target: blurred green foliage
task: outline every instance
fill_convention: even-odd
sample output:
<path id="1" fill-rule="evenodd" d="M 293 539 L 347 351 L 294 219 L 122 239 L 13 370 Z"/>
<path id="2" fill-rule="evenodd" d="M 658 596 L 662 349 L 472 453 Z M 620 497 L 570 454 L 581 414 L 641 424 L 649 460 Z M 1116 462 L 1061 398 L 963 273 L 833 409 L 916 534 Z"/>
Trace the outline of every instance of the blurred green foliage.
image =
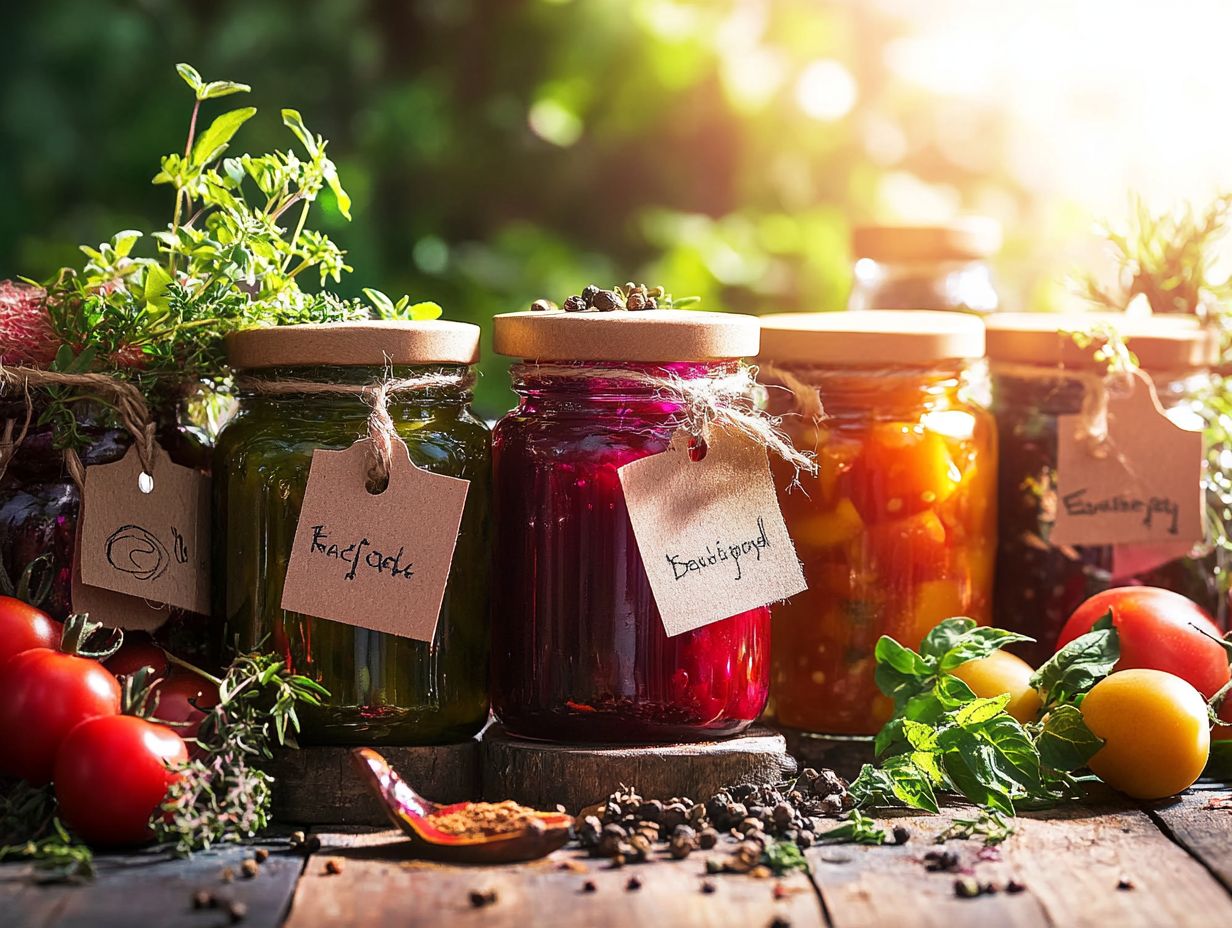
<path id="1" fill-rule="evenodd" d="M 10 28 L 0 67 L 0 165 L 7 200 L 0 214 L 0 276 L 47 276 L 59 265 L 79 261 L 78 243 L 99 242 L 120 228 L 152 228 L 169 215 L 168 189 L 149 185 L 160 155 L 180 147 L 187 126 L 176 61 L 191 61 L 208 78 L 248 82 L 258 113 L 237 137 L 233 151 L 262 151 L 287 144 L 277 109 L 292 106 L 325 138 L 354 201 L 349 225 L 326 194 L 315 223 L 345 248 L 354 271 L 339 288 L 347 296 L 369 287 L 441 303 L 448 318 L 486 322 L 495 313 L 526 308 L 539 295 L 561 300 L 587 283 L 639 280 L 703 298 L 702 307 L 757 312 L 840 307 L 849 283 L 849 222 L 870 217 L 885 162 L 868 157 L 869 115 L 887 98 L 886 76 L 868 52 L 897 28 L 871 5 L 799 0 L 522 0 L 261 0 L 52 0 L 5 12 Z M 859 105 L 850 117 L 809 118 L 792 89 L 801 70 L 817 59 L 842 61 L 859 89 Z M 480 388 L 480 409 L 495 415 L 509 402 L 502 360 L 488 358 Z M 926 145 L 895 157 L 921 177 L 954 172 Z M 910 137 L 919 101 L 908 97 L 894 102 Z"/>

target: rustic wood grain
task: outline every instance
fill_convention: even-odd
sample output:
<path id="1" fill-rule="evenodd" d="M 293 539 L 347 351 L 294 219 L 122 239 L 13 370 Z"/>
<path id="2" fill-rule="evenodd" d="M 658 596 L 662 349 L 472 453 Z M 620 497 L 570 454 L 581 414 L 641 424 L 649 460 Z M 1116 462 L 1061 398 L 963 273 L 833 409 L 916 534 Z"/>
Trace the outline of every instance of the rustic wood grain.
<path id="1" fill-rule="evenodd" d="M 733 782 L 776 783 L 794 774 L 796 767 L 782 736 L 761 727 L 729 740 L 689 744 L 642 746 L 620 745 L 562 745 L 525 741 L 506 734 L 496 725 L 484 733 L 483 776 L 484 798 L 493 801 L 510 799 L 545 809 L 562 803 L 570 813 L 604 799 L 623 784 L 635 785 L 643 796 L 665 798 L 680 795 L 702 800 Z"/>
<path id="2" fill-rule="evenodd" d="M 526 928 L 538 925 L 573 925 L 579 928 L 629 926 L 766 928 L 777 914 L 796 928 L 824 925 L 816 894 L 806 877 L 798 873 L 782 879 L 783 898 L 775 900 L 774 881 L 734 875 L 715 876 L 716 893 L 702 894 L 705 855 L 699 853 L 684 861 L 665 861 L 613 869 L 605 861 L 591 860 L 574 851 L 561 851 L 542 861 L 516 866 L 464 868 L 430 864 L 406 859 L 407 846 L 394 831 L 371 834 L 321 834 L 325 847 L 311 858 L 298 887 L 287 924 L 289 928 L 341 928 L 364 925 L 439 926 L 482 926 L 486 928 Z M 496 903 L 480 908 L 472 906 L 468 894 L 495 890 Z M 324 869 L 331 858 L 341 864 L 342 872 L 333 876 Z M 631 876 L 641 880 L 641 888 L 632 892 L 625 887 Z M 582 891 L 587 879 L 597 884 L 594 894 Z M 586 872 L 561 868 L 570 863 Z"/>
<path id="3" fill-rule="evenodd" d="M 963 864 L 977 880 L 1003 886 L 1012 878 L 1026 886 L 1025 892 L 964 899 L 954 895 L 954 882 L 960 874 L 928 873 L 922 860 L 935 838 L 954 817 L 971 817 L 973 809 L 956 808 L 936 817 L 906 817 L 901 820 L 914 834 L 907 846 L 883 848 L 840 846 L 811 851 L 815 879 L 833 925 L 839 928 L 887 924 L 955 928 L 996 925 L 1027 926 L 1135 926 L 1232 924 L 1232 897 L 1206 869 L 1156 827 L 1148 815 L 1125 801 L 1100 799 L 1085 805 L 1020 816 L 1016 833 L 994 851 L 982 851 L 978 841 L 951 841 L 945 846 L 960 853 Z M 1122 877 L 1133 885 L 1129 890 L 1117 888 Z"/>
<path id="4" fill-rule="evenodd" d="M 253 854 L 254 847 L 231 847 L 197 854 L 181 861 L 154 852 L 96 857 L 98 876 L 94 882 L 80 885 L 35 885 L 27 864 L 0 866 L 0 924 L 23 928 L 190 928 L 212 928 L 230 923 L 222 910 L 194 910 L 191 897 L 198 889 L 207 889 L 222 898 L 245 903 L 248 909 L 244 928 L 274 928 L 282 924 L 304 864 L 304 857 L 287 849 L 285 841 L 278 845 L 269 845 L 271 853 L 255 878 L 242 878 L 240 864 Z M 222 871 L 229 866 L 236 873 L 232 883 L 222 882 Z"/>
<path id="5" fill-rule="evenodd" d="M 1163 831 L 1206 867 L 1225 888 L 1232 892 L 1232 787 L 1225 785 L 1213 785 L 1207 788 L 1194 789 L 1175 800 L 1148 805 L 1149 813 Z"/>
<path id="6" fill-rule="evenodd" d="M 275 820 L 286 823 L 384 826 L 388 819 L 354 766 L 348 747 L 322 747 L 316 746 L 280 752 L 271 771 L 275 778 L 273 809 Z M 447 803 L 481 798 L 479 742 L 473 740 L 457 745 L 378 748 L 400 775 L 425 797 Z"/>

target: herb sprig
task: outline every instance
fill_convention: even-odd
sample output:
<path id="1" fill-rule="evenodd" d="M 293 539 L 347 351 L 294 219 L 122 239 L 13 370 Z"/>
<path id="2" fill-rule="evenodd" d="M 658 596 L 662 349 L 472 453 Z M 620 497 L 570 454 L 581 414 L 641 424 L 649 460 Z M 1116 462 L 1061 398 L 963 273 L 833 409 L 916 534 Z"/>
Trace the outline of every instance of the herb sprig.
<path id="1" fill-rule="evenodd" d="M 27 860 L 33 864 L 37 877 L 42 882 L 68 882 L 92 879 L 95 873 L 92 850 L 69 832 L 57 816 L 54 790 L 50 785 L 36 787 L 19 780 L 0 791 L 0 860 Z"/>

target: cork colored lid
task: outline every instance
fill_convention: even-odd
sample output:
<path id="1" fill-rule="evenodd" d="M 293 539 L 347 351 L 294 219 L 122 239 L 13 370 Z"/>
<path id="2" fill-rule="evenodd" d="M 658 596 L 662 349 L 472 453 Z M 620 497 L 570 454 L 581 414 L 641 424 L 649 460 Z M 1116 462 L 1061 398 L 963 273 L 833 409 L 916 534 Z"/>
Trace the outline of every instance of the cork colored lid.
<path id="1" fill-rule="evenodd" d="M 535 361 L 617 361 L 658 363 L 736 359 L 756 355 L 759 344 L 759 328 L 755 317 L 739 314 L 667 309 L 662 310 L 595 312 L 531 311 L 502 314 L 494 318 L 494 348 L 498 354 Z"/>
<path id="2" fill-rule="evenodd" d="M 361 366 L 437 364 L 470 364 L 478 361 L 480 329 L 474 324 L 441 320 L 419 321 L 366 320 L 362 321 L 296 325 L 247 329 L 228 335 L 226 345 L 230 365 L 239 370 L 280 366 Z"/>
<path id="3" fill-rule="evenodd" d="M 855 258 L 868 258 L 876 261 L 899 262 L 953 260 L 975 260 L 990 257 L 1000 249 L 1002 236 L 999 224 L 990 218 L 970 217 L 942 225 L 875 225 L 856 227 L 852 234 L 852 247 Z"/>
<path id="4" fill-rule="evenodd" d="M 779 363 L 824 366 L 846 366 L 895 365 L 920 366 L 945 361 L 983 358 L 985 347 L 984 326 L 980 318 L 966 313 L 917 310 L 870 310 L 774 314 L 761 317 L 762 343 L 759 360 Z"/>
<path id="5" fill-rule="evenodd" d="M 1032 364 L 1070 369 L 1100 370 L 1103 365 L 1092 357 L 1096 346 L 1080 348 L 1068 332 L 1089 330 L 1092 326 L 1112 325 L 1146 370 L 1181 371 L 1207 367 L 1218 361 L 1218 336 L 1193 317 L 1176 315 L 1130 316 L 1121 313 L 1091 312 L 1061 314 L 1047 313 L 1003 313 L 986 316 L 988 357 L 993 361 Z"/>

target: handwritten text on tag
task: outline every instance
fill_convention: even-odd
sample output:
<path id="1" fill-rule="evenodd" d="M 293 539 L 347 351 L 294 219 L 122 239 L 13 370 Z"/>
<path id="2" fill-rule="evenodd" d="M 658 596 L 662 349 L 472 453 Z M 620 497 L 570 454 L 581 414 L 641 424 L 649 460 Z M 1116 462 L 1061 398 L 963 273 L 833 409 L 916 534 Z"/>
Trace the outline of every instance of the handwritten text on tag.
<path id="1" fill-rule="evenodd" d="M 117 462 L 86 467 L 79 541 L 81 583 L 90 586 L 204 614 L 210 613 L 210 540 L 209 479 L 199 471 L 174 464 L 161 448 L 156 449 L 152 475 L 144 475 L 139 453 L 133 447 Z M 75 598 L 74 608 L 85 611 Z"/>
<path id="2" fill-rule="evenodd" d="M 432 473 L 414 465 L 404 442 L 393 440 L 388 488 L 376 495 L 365 488 L 370 465 L 367 439 L 341 451 L 315 450 L 288 566 L 281 604 L 283 609 L 423 641 L 432 641 L 458 536 L 469 481 Z"/>
<path id="3" fill-rule="evenodd" d="M 643 563 L 669 637 L 745 611 L 781 600 L 807 588 L 778 504 L 765 448 L 730 430 L 714 427 L 708 439 L 705 456 L 699 461 L 690 460 L 688 433 L 678 431 L 666 451 L 626 464 L 618 471 Z"/>

